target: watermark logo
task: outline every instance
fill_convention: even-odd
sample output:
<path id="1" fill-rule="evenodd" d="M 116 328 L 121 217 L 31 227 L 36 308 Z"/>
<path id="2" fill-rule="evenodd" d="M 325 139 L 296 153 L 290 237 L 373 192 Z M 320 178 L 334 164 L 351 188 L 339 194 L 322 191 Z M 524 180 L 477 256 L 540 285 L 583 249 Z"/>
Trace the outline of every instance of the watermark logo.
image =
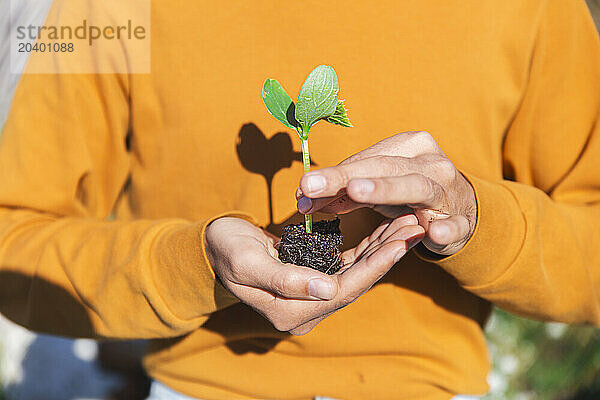
<path id="1" fill-rule="evenodd" d="M 52 26 L 20 25 L 16 27 L 17 35 L 17 40 L 39 41 L 43 42 L 50 41 L 71 41 L 75 39 L 86 40 L 91 47 L 96 40 L 131 40 L 133 39 L 142 40 L 146 39 L 147 35 L 146 28 L 140 25 L 133 25 L 132 20 L 128 20 L 126 25 L 108 26 L 101 27 L 89 24 L 87 20 L 83 19 L 82 24 L 76 27 L 68 26 Z"/>
<path id="2" fill-rule="evenodd" d="M 22 69 L 24 59 L 29 59 L 24 73 L 150 73 L 151 34 L 150 27 L 150 0 L 54 0 L 45 19 L 40 17 L 35 8 L 43 7 L 41 0 L 10 0 L 10 41 L 11 71 L 18 74 Z"/>

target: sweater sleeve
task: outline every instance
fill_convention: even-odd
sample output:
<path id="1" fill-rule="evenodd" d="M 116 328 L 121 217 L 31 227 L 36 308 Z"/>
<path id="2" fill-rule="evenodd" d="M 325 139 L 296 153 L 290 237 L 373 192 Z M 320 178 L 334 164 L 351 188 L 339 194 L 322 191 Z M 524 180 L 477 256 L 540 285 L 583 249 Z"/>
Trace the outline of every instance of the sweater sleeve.
<path id="1" fill-rule="evenodd" d="M 575 323 L 593 323 L 600 326 L 600 213 L 600 46 L 597 33 L 583 1 L 559 1 L 549 0 L 542 18 L 532 58 L 529 82 L 520 107 L 507 133 L 503 150 L 505 181 L 484 180 L 472 174 L 465 174 L 475 189 L 478 205 L 478 220 L 475 233 L 467 244 L 459 253 L 435 262 L 452 274 L 468 290 L 512 312 L 539 319 Z"/>
<path id="2" fill-rule="evenodd" d="M 14 98 L 11 112 L 0 139 L 0 312 L 19 324 L 34 330 L 68 336 L 127 338 L 173 337 L 190 332 L 203 323 L 209 314 L 236 301 L 216 280 L 203 248 L 203 229 L 210 221 L 188 221 L 179 219 L 110 221 L 109 217 L 128 179 L 130 158 L 126 143 L 129 130 L 128 76 L 111 74 L 28 74 L 23 76 Z M 230 214 L 247 219 L 245 215 Z"/>

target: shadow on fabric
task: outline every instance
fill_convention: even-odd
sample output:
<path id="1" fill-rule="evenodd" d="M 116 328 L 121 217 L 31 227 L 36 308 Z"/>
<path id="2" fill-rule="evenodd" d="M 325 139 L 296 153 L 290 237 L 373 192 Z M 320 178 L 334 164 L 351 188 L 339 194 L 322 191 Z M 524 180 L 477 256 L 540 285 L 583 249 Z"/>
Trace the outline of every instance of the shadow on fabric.
<path id="1" fill-rule="evenodd" d="M 94 337 L 94 330 L 86 309 L 65 290 L 44 280 L 14 272 L 1 271 L 0 278 L 7 290 L 0 293 L 0 312 L 10 320 L 29 329 L 43 333 L 36 336 L 27 348 L 21 366 L 23 376 L 19 383 L 11 383 L 5 389 L 6 398 L 61 400 L 76 398 L 110 398 L 116 400 L 141 400 L 146 398 L 149 391 L 149 380 L 141 368 L 140 360 L 144 343 L 135 341 L 109 342 L 98 345 L 94 342 L 87 342 L 87 350 L 77 350 L 77 342 L 70 339 L 51 335 L 64 335 L 67 331 L 71 337 L 86 338 Z"/>

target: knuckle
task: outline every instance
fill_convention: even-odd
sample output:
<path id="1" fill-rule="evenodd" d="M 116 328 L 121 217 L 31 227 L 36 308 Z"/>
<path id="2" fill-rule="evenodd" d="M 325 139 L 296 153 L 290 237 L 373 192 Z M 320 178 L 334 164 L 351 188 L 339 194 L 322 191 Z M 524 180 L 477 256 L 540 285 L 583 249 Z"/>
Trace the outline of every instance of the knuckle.
<path id="1" fill-rule="evenodd" d="M 386 201 L 395 201 L 398 194 L 397 186 L 394 178 L 383 178 L 376 181 L 375 184 L 376 191 L 378 196 Z"/>
<path id="2" fill-rule="evenodd" d="M 286 332 L 293 330 L 297 325 L 295 324 L 290 320 L 278 317 L 276 317 L 272 319 L 271 318 L 271 322 L 277 331 Z"/>
<path id="3" fill-rule="evenodd" d="M 447 158 L 444 157 L 436 163 L 436 169 L 441 181 L 446 183 L 451 182 L 456 178 L 456 169 L 453 163 Z"/>
<path id="4" fill-rule="evenodd" d="M 344 182 L 348 182 L 351 178 L 353 169 L 350 165 L 345 165 L 336 168 L 332 171 L 333 173 L 326 178 L 335 183 L 340 184 Z"/>
<path id="5" fill-rule="evenodd" d="M 271 287 L 274 292 L 282 295 L 289 294 L 290 291 L 293 285 L 293 279 L 291 275 L 286 273 L 282 271 L 272 276 L 270 282 Z"/>
<path id="6" fill-rule="evenodd" d="M 424 195 L 430 194 L 432 188 L 431 181 L 424 176 L 419 174 L 417 174 L 413 176 L 416 191 L 421 194 Z"/>
<path id="7" fill-rule="evenodd" d="M 286 331 L 294 328 L 289 326 L 288 315 L 285 311 L 285 307 L 279 306 L 270 306 L 262 312 L 263 316 L 273 325 L 273 327 L 279 331 Z"/>
<path id="8" fill-rule="evenodd" d="M 389 176 L 395 176 L 400 174 L 401 170 L 399 163 L 399 157 L 386 155 L 381 155 L 374 157 L 374 160 L 381 171 L 385 174 Z"/>
<path id="9" fill-rule="evenodd" d="M 434 182 L 430 180 L 427 180 L 427 186 L 428 186 L 427 190 L 427 194 L 426 198 L 430 203 L 434 203 L 438 202 L 439 198 L 439 194 L 437 190 L 436 186 Z"/>
<path id="10" fill-rule="evenodd" d="M 288 331 L 284 328 L 286 327 L 280 323 L 277 319 L 276 321 L 272 321 L 273 327 L 277 330 L 283 332 Z"/>
<path id="11" fill-rule="evenodd" d="M 427 142 L 431 139 L 432 139 L 431 135 L 426 131 L 413 131 L 411 135 L 413 140 L 415 140 L 423 142 Z"/>
<path id="12" fill-rule="evenodd" d="M 348 178 L 345 178 L 351 173 L 352 167 L 351 165 L 346 165 L 340 164 L 336 166 L 328 167 L 324 168 L 317 171 L 314 173 L 324 177 L 328 186 L 326 187 L 337 186 Z M 312 176 L 312 172 L 308 174 Z M 304 176 L 302 179 L 305 180 Z"/>
<path id="13" fill-rule="evenodd" d="M 419 143 L 421 147 L 423 147 L 427 150 L 432 152 L 438 149 L 437 143 L 431 134 L 425 131 L 418 131 L 413 133 L 413 140 Z"/>
<path id="14" fill-rule="evenodd" d="M 268 317 L 269 322 L 270 321 L 274 328 L 278 330 L 279 331 L 284 331 L 285 325 L 284 327 L 285 323 L 277 314 L 273 315 L 269 315 Z"/>

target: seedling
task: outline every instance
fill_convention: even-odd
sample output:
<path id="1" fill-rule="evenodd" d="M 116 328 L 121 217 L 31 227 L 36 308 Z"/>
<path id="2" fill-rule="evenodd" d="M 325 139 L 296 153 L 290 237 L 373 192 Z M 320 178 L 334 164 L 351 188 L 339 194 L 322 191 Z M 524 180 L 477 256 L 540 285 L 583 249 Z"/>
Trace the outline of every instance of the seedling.
<path id="1" fill-rule="evenodd" d="M 313 125 L 322 120 L 345 127 L 352 127 L 347 115 L 343 100 L 338 97 L 339 86 L 337 76 L 333 68 L 329 66 L 320 65 L 311 72 L 302 86 L 295 105 L 292 100 L 280 84 L 275 79 L 267 79 L 263 86 L 262 94 L 263 100 L 269 112 L 273 116 L 287 127 L 296 130 L 301 140 L 303 157 L 304 173 L 310 172 L 310 158 L 308 142 L 308 135 Z M 312 216 L 308 213 L 305 217 L 305 227 L 307 233 L 312 233 Z"/>

